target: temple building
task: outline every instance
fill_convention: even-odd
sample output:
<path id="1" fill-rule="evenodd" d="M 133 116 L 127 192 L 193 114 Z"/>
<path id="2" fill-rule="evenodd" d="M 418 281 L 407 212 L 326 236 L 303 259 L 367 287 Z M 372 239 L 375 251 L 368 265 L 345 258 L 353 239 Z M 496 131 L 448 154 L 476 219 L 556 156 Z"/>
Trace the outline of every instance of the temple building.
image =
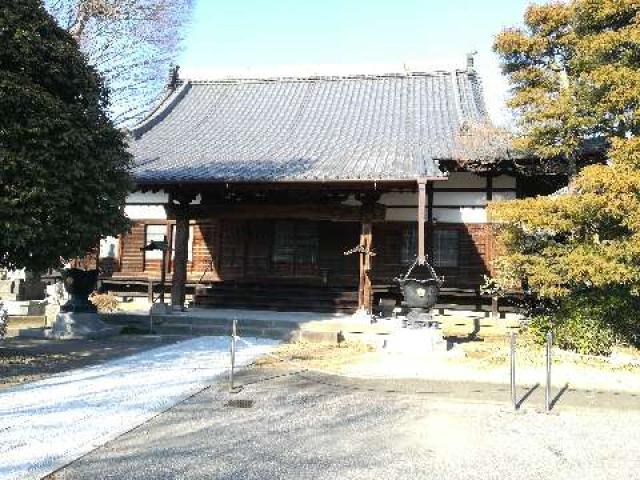
<path id="1" fill-rule="evenodd" d="M 146 120 L 131 131 L 136 189 L 129 197 L 126 212 L 133 222 L 132 230 L 109 246 L 114 272 L 104 281 L 110 290 L 134 289 L 160 279 L 162 252 L 141 250 L 151 241 L 167 238 L 172 250 L 165 263 L 166 278 L 172 285 L 172 304 L 184 306 L 187 289 L 195 305 L 289 310 L 352 311 L 359 307 L 371 311 L 381 299 L 396 296 L 393 279 L 404 272 L 418 257 L 427 259 L 445 280 L 443 293 L 477 292 L 484 275 L 491 274 L 495 246 L 486 210 L 487 202 L 537 193 L 533 178 L 520 176 L 512 169 L 467 170 L 458 161 L 460 140 L 469 129 L 490 125 L 479 77 L 471 62 L 466 69 L 398 74 L 214 80 L 173 79 L 166 98 Z"/>

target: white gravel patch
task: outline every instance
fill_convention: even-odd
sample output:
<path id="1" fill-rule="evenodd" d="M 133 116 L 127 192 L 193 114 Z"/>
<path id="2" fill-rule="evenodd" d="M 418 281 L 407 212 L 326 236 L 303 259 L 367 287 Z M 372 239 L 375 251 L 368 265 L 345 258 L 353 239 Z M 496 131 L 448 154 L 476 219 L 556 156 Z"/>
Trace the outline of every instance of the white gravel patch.
<path id="1" fill-rule="evenodd" d="M 408 354 L 393 352 L 373 352 L 365 354 L 359 362 L 347 365 L 339 372 L 343 375 L 358 378 L 383 379 L 419 379 L 439 381 L 492 383 L 497 384 L 508 384 L 510 380 L 510 367 L 508 363 L 501 365 L 487 365 L 475 360 L 463 358 L 461 350 L 456 354 L 455 350 L 444 353 Z M 605 369 L 594 366 L 569 363 L 553 363 L 551 379 L 554 387 L 562 388 L 566 385 L 581 390 L 598 390 L 635 393 L 640 392 L 640 372 L 639 368 L 629 369 L 620 368 Z M 541 353 L 539 365 L 526 365 L 526 359 L 518 362 L 516 370 L 516 383 L 521 386 L 539 383 L 543 385 L 546 381 L 546 370 L 542 362 L 543 358 Z"/>
<path id="2" fill-rule="evenodd" d="M 23 385 L 0 393 L 0 479 L 39 479 L 144 422 L 208 385 L 229 368 L 228 337 L 199 337 L 97 365 L 62 373 L 39 381 Z M 254 347 L 238 343 L 236 358 L 237 366 L 245 365 L 272 348 L 277 342 L 273 340 L 251 339 Z"/>

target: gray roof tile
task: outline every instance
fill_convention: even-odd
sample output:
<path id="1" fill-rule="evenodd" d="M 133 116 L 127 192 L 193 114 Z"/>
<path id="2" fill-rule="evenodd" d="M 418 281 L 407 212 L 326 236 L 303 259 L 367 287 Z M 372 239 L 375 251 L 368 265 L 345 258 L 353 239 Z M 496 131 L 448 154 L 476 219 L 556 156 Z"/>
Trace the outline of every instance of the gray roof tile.
<path id="1" fill-rule="evenodd" d="M 397 75 L 297 78 L 250 80 L 187 81 L 168 97 L 150 118 L 134 129 L 131 150 L 135 157 L 134 176 L 138 183 L 240 182 L 281 181 L 403 180 L 443 176 L 435 158 L 445 158 L 451 150 L 455 135 L 462 122 L 488 119 L 477 74 L 471 71 L 456 71 Z"/>

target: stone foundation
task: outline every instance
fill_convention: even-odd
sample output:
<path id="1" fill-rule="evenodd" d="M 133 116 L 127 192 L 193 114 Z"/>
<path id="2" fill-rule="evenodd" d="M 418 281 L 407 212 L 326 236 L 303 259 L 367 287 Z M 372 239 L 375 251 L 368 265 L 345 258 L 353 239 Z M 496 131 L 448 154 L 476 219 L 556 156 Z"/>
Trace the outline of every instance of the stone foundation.
<path id="1" fill-rule="evenodd" d="M 96 313 L 86 313 L 62 312 L 57 315 L 50 334 L 55 338 L 64 339 L 93 338 L 102 338 L 117 335 L 120 333 L 122 327 L 109 325 L 102 321 Z"/>

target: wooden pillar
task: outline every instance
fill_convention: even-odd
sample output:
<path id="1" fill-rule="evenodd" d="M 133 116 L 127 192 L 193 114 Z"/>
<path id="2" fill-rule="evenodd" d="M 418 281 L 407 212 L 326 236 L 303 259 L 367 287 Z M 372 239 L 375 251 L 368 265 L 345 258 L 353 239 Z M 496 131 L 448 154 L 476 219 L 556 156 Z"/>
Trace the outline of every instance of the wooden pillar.
<path id="1" fill-rule="evenodd" d="M 372 309 L 372 303 L 371 258 L 370 251 L 372 244 L 372 224 L 370 220 L 364 219 L 361 225 L 360 245 L 362 253 L 359 255 L 360 263 L 359 299 L 358 304 L 358 309 L 363 309 L 370 313 Z"/>
<path id="2" fill-rule="evenodd" d="M 196 195 L 182 192 L 174 192 L 170 194 L 169 203 L 166 208 L 170 218 L 175 218 L 176 223 L 175 232 L 175 237 L 172 239 L 174 244 L 174 259 L 172 265 L 172 271 L 171 302 L 172 308 L 182 310 L 185 304 L 189 239 L 189 226 L 190 214 L 189 205 Z"/>
<path id="3" fill-rule="evenodd" d="M 188 257 L 189 225 L 189 219 L 186 208 L 180 210 L 184 210 L 176 217 L 175 244 L 173 269 L 171 299 L 171 303 L 174 308 L 182 309 L 184 306 L 186 294 L 187 267 Z"/>
<path id="4" fill-rule="evenodd" d="M 427 230 L 426 234 L 427 252 L 427 258 L 429 262 L 433 265 L 434 259 L 434 218 L 433 211 L 434 199 L 434 195 L 433 182 L 429 182 L 427 185 Z"/>
<path id="5" fill-rule="evenodd" d="M 418 229 L 417 227 L 418 239 L 417 246 L 418 250 L 417 255 L 419 264 L 421 265 L 425 263 L 425 220 L 426 198 L 426 182 L 421 179 L 418 182 Z"/>
<path id="6" fill-rule="evenodd" d="M 491 220 L 488 215 L 488 205 L 493 199 L 493 177 L 489 174 L 486 179 L 486 198 L 487 206 L 484 208 L 487 213 L 487 222 L 484 227 L 485 231 L 485 252 L 483 260 L 488 271 L 491 276 L 495 275 L 494 264 L 494 259 L 495 239 L 493 235 L 493 229 L 491 225 Z M 492 313 L 495 306 L 496 312 L 498 308 L 497 303 L 492 301 Z"/>
<path id="7" fill-rule="evenodd" d="M 371 276 L 373 251 L 372 221 L 373 221 L 375 205 L 379 197 L 378 193 L 377 194 L 367 195 L 362 198 L 362 210 L 361 231 L 359 248 L 360 252 L 359 259 L 360 271 L 358 297 L 358 308 L 363 309 L 368 313 L 372 312 L 373 289 Z"/>

